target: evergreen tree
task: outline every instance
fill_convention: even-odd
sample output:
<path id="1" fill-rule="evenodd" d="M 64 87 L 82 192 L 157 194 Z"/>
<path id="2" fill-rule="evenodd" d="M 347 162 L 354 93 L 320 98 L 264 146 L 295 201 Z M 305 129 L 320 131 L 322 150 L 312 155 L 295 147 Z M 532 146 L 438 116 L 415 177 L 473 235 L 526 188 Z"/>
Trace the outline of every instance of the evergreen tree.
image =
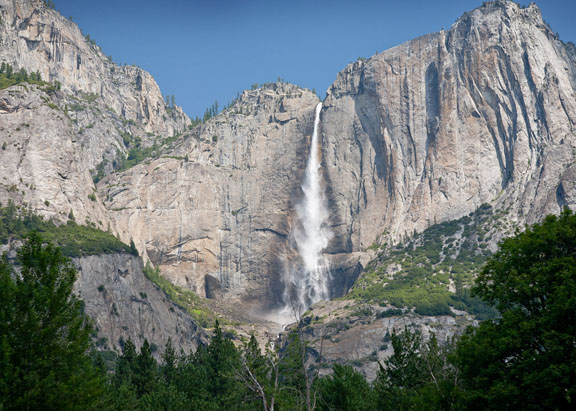
<path id="1" fill-rule="evenodd" d="M 142 396 L 153 391 L 156 387 L 157 379 L 157 365 L 156 361 L 153 357 L 148 341 L 146 339 L 141 347 L 139 355 L 136 357 L 134 373 L 133 376 L 132 381 L 138 396 Z"/>
<path id="2" fill-rule="evenodd" d="M 0 409 L 86 409 L 97 408 L 104 391 L 103 379 L 98 369 L 94 367 L 88 354 L 91 328 L 82 310 L 82 304 L 72 293 L 76 271 L 70 260 L 62 256 L 59 249 L 43 242 L 34 232 L 18 252 L 19 267 L 16 271 L 4 258 L 0 263 L 0 351 Z"/>
<path id="3" fill-rule="evenodd" d="M 206 110 L 203 117 L 203 123 L 211 118 L 216 116 L 219 112 L 218 102 L 216 101 L 215 100 L 214 104 L 207 109 Z"/>
<path id="4" fill-rule="evenodd" d="M 406 328 L 402 333 L 398 334 L 394 332 L 391 336 L 391 340 L 394 351 L 393 355 L 386 360 L 384 366 L 380 366 L 374 386 L 377 394 L 379 409 L 388 410 L 396 409 L 401 410 L 407 410 L 412 409 L 412 401 L 418 388 L 426 381 L 423 375 L 423 361 L 419 353 L 422 342 L 422 337 L 420 331 L 412 331 Z"/>
<path id="5" fill-rule="evenodd" d="M 240 354 L 230 339 L 220 327 L 218 321 L 216 321 L 213 338 L 208 346 L 200 346 L 195 353 L 181 359 L 178 365 L 176 383 L 177 389 L 185 394 L 195 409 L 252 409 L 246 406 L 247 391 L 238 377 L 241 367 Z"/>
<path id="6" fill-rule="evenodd" d="M 254 396 L 254 406 L 256 407 L 259 403 L 265 411 L 274 410 L 279 387 L 279 378 L 278 359 L 276 355 L 268 346 L 263 356 L 257 342 L 256 338 L 252 335 L 248 343 L 245 344 L 242 354 L 242 369 L 240 375 L 242 381 L 244 385 Z"/>
<path id="7" fill-rule="evenodd" d="M 391 337 L 394 350 L 394 354 L 385 361 L 385 367 L 381 366 L 374 384 L 377 406 L 379 410 L 411 410 L 415 409 L 444 410 L 459 409 L 461 405 L 461 397 L 462 393 L 459 383 L 458 369 L 450 361 L 453 350 L 453 342 L 440 346 L 434 334 L 425 343 L 420 332 L 406 329 L 400 334 L 393 333 Z"/>
<path id="8" fill-rule="evenodd" d="M 333 374 L 329 376 L 317 380 L 316 389 L 319 399 L 318 403 L 321 410 L 364 411 L 376 410 L 376 405 L 374 401 L 373 394 L 370 386 L 363 376 L 352 367 L 336 364 L 333 368 Z"/>
<path id="9" fill-rule="evenodd" d="M 183 392 L 179 391 L 174 385 L 164 383 L 157 386 L 155 390 L 150 392 L 143 396 L 139 403 L 138 410 L 160 411 L 182 411 L 186 410 L 195 411 L 201 409 L 211 409 L 206 407 L 198 408 L 192 403 L 190 401 Z"/>
<path id="10" fill-rule="evenodd" d="M 199 355 L 197 365 L 205 368 L 208 378 L 209 384 L 207 388 L 212 397 L 219 400 L 220 404 L 232 407 L 238 399 L 239 382 L 235 379 L 235 372 L 240 369 L 239 354 L 231 340 L 225 336 L 217 321 L 216 320 L 214 335 L 208 348 Z"/>
<path id="11" fill-rule="evenodd" d="M 500 319 L 482 322 L 479 327 L 469 329 L 458 344 L 457 359 L 468 389 L 468 407 L 476 409 L 500 408 L 505 409 L 572 409 L 576 403 L 576 215 L 566 209 L 560 216 L 547 216 L 543 223 L 535 225 L 515 237 L 504 240 L 478 277 L 474 292 L 488 302 L 496 305 L 502 314 Z"/>
<path id="12" fill-rule="evenodd" d="M 285 409 L 309 409 L 313 407 L 311 403 L 313 396 L 310 381 L 306 365 L 306 344 L 303 342 L 299 324 L 297 328 L 291 331 L 288 336 L 288 340 L 286 345 L 280 353 L 279 366 L 281 388 L 278 399 Z"/>
<path id="13" fill-rule="evenodd" d="M 165 350 L 162 356 L 164 363 L 161 369 L 163 375 L 166 381 L 171 384 L 173 383 L 176 375 L 177 368 L 178 362 L 178 358 L 175 351 L 173 347 L 171 338 L 169 338 L 165 347 Z"/>

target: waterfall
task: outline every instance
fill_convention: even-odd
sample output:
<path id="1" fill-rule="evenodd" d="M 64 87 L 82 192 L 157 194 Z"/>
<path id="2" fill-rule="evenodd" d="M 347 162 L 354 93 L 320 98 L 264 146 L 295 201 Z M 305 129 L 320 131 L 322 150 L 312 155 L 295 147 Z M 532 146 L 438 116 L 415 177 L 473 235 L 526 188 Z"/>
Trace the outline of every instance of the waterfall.
<path id="1" fill-rule="evenodd" d="M 329 288 L 330 271 L 327 259 L 322 255 L 322 251 L 326 248 L 332 235 L 327 224 L 328 214 L 322 181 L 319 142 L 320 115 L 323 103 L 316 105 L 314 127 L 309 156 L 302 184 L 303 197 L 301 201 L 296 207 L 296 212 L 298 219 L 291 234 L 292 243 L 300 258 L 302 264 L 290 264 L 285 277 L 284 310 L 287 314 L 298 315 L 305 311 L 311 304 L 330 297 Z"/>

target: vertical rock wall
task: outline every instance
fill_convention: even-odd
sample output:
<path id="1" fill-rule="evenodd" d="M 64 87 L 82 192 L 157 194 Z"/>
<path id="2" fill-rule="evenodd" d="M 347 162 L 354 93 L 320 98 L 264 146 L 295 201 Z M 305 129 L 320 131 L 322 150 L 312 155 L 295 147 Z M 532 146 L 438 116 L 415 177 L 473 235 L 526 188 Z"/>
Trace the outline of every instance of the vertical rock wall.
<path id="1" fill-rule="evenodd" d="M 289 84 L 275 82 L 257 90 L 245 92 L 233 106 L 205 124 L 176 148 L 170 157 L 150 162 L 104 180 L 99 185 L 100 196 L 106 198 L 113 224 L 123 240 L 135 239 L 137 247 L 174 282 L 192 289 L 200 295 L 238 297 L 258 305 L 273 303 L 282 291 L 282 280 L 294 201 L 300 196 L 300 183 L 307 155 L 308 141 L 312 133 L 314 109 L 319 99 L 311 92 Z"/>
<path id="2" fill-rule="evenodd" d="M 486 201 L 508 209 L 521 222 L 533 222 L 547 213 L 558 212 L 565 205 L 574 206 L 574 162 L 576 106 L 573 48 L 562 43 L 543 21 L 538 8 L 534 5 L 523 8 L 512 2 L 500 1 L 489 3 L 463 16 L 447 31 L 424 36 L 381 53 L 364 62 L 353 63 L 340 73 L 328 93 L 323 114 L 324 156 L 337 235 L 334 250 L 338 252 L 363 250 L 379 238 L 395 240 L 404 234 L 419 231 L 436 222 L 458 218 L 469 213 Z"/>

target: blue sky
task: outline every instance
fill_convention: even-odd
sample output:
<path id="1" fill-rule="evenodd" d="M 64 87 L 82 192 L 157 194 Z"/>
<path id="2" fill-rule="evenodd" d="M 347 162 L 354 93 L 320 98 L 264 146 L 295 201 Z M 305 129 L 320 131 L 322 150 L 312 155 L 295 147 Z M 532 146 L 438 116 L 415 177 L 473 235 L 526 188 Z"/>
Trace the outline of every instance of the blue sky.
<path id="1" fill-rule="evenodd" d="M 481 5 L 481 0 L 397 0 L 393 1 L 343 0 L 112 0 L 87 1 L 82 0 L 55 0 L 57 10 L 67 17 L 71 16 L 85 34 L 89 34 L 115 62 L 137 65 L 151 72 L 158 82 L 164 94 L 175 95 L 176 101 L 190 116 L 200 116 L 215 100 L 222 107 L 235 97 L 237 93 L 256 83 L 275 81 L 278 77 L 307 88 L 316 90 L 321 97 L 343 67 L 358 57 L 367 57 L 420 35 L 448 28 L 463 13 Z M 576 41 L 576 0 L 542 0 L 536 2 L 542 10 L 544 18 L 564 41 Z M 529 1 L 518 1 L 526 6 Z"/>

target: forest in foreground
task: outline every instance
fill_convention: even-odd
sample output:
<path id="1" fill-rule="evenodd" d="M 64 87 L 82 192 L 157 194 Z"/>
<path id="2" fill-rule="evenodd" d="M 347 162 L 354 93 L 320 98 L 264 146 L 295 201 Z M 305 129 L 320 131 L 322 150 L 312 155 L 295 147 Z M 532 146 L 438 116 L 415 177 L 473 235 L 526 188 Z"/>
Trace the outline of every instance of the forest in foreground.
<path id="1" fill-rule="evenodd" d="M 260 350 L 255 338 L 239 343 L 216 323 L 210 343 L 187 355 L 175 351 L 169 340 L 159 362 L 153 355 L 154 347 L 146 343 L 138 350 L 131 341 L 124 341 L 122 356 L 110 359 L 94 349 L 91 337 L 93 330 L 89 319 L 83 312 L 83 303 L 72 292 L 77 270 L 59 248 L 36 233 L 30 234 L 13 262 L 4 256 L 0 263 L 0 410 L 51 409 L 236 410 L 343 410 L 572 409 L 576 400 L 576 215 L 566 209 L 560 216 L 553 216 L 500 243 L 499 249 L 488 261 L 476 279 L 471 292 L 499 310 L 500 315 L 467 329 L 464 334 L 447 343 L 438 341 L 435 336 L 425 340 L 419 332 L 408 329 L 390 336 L 395 353 L 382 364 L 375 380 L 370 383 L 351 366 L 334 365 L 330 375 L 320 375 L 317 368 L 309 366 L 307 349 L 298 324 L 291 331 L 285 344 Z"/>

